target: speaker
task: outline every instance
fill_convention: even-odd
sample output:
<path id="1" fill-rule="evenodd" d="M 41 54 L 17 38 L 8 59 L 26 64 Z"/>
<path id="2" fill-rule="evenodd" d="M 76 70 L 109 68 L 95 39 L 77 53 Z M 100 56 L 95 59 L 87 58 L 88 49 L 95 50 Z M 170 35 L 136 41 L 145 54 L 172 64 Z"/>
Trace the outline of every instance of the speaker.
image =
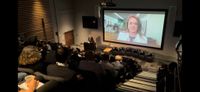
<path id="1" fill-rule="evenodd" d="M 176 37 L 180 37 L 181 33 L 182 35 L 183 27 L 183 22 L 181 21 L 177 21 L 176 20 L 175 25 L 173 36 Z"/>
<path id="2" fill-rule="evenodd" d="M 94 16 L 82 16 L 82 20 L 83 28 L 90 28 L 97 29 L 98 27 L 98 18 L 97 18 Z"/>

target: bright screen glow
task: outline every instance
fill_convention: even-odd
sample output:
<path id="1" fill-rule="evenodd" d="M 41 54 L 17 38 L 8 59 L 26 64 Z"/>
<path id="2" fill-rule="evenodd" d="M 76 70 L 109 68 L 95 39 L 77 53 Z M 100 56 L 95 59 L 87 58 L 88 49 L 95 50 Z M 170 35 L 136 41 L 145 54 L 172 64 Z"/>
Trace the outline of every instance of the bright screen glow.
<path id="1" fill-rule="evenodd" d="M 138 10 L 128 9 L 130 10 L 114 9 L 103 9 L 103 17 L 104 21 L 103 26 L 104 34 L 103 32 L 104 37 L 104 41 L 119 43 L 134 45 L 141 46 L 156 48 L 161 49 L 162 47 L 163 41 L 164 29 L 167 12 L 167 10 L 146 10 L 142 9 Z"/>

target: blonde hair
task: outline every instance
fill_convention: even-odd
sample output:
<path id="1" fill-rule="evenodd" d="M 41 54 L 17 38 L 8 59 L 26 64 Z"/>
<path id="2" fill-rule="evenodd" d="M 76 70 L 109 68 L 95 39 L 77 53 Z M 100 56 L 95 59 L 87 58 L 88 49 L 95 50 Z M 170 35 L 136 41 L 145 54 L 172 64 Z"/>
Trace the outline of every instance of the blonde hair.
<path id="1" fill-rule="evenodd" d="M 33 64 L 39 61 L 42 57 L 37 47 L 36 46 L 32 46 L 30 45 L 25 47 L 24 47 L 21 53 L 20 54 L 19 58 L 18 58 L 20 66 L 21 65 Z"/>

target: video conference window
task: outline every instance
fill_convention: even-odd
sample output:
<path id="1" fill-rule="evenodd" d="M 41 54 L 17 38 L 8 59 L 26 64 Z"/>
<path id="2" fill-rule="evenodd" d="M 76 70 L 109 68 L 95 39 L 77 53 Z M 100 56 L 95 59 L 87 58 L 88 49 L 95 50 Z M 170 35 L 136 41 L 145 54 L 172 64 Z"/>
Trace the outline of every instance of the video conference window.
<path id="1" fill-rule="evenodd" d="M 104 21 L 103 25 L 104 33 L 104 41 L 114 42 L 128 44 L 141 46 L 157 48 L 162 48 L 163 39 L 165 22 L 166 18 L 167 12 L 166 10 L 130 10 L 110 9 L 103 9 L 103 17 Z"/>

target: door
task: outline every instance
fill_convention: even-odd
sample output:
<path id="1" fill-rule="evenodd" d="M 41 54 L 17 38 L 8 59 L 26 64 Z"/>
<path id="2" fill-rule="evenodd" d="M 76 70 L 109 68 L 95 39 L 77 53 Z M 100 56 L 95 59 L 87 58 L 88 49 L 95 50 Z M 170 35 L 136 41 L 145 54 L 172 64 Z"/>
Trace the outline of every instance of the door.
<path id="1" fill-rule="evenodd" d="M 75 43 L 74 42 L 73 30 L 71 31 L 69 31 L 64 33 L 65 35 L 65 44 L 66 46 L 70 46 Z"/>

